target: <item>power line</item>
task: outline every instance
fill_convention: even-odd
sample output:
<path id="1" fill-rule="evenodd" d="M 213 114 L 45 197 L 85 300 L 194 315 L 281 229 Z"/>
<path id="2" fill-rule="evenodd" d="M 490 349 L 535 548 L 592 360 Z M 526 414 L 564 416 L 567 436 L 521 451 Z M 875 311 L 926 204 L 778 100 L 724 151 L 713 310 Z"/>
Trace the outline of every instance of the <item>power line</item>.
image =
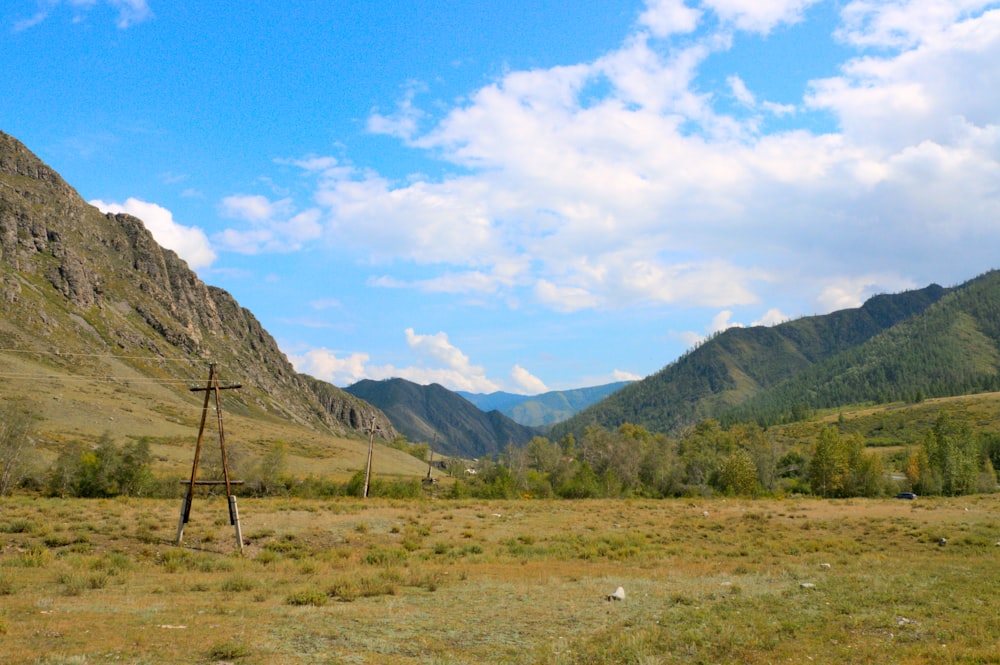
<path id="1" fill-rule="evenodd" d="M 203 381 L 197 378 L 179 379 L 137 376 L 115 376 L 109 375 L 93 376 L 31 373 L 17 372 L 0 372 L 0 378 L 12 380 L 46 380 L 68 382 L 144 383 L 148 384 L 198 386 Z M 202 359 L 150 356 L 120 355 L 105 353 L 86 353 L 34 350 L 0 347 L 0 353 L 5 353 L 48 356 L 62 358 L 98 358 L 108 360 L 137 360 L 153 363 L 176 362 L 194 365 L 209 362 Z"/>
<path id="2" fill-rule="evenodd" d="M 150 377 L 97 376 L 89 376 L 27 373 L 0 373 L 0 379 L 20 379 L 43 380 L 88 382 L 90 381 L 99 382 L 144 383 L 165 384 L 196 385 L 200 382 L 196 379 L 161 379 Z"/>
<path id="3" fill-rule="evenodd" d="M 31 350 L 8 348 L 0 348 L 0 352 L 42 355 L 47 355 L 59 357 L 89 357 L 128 360 L 141 360 L 157 362 L 179 362 L 191 364 L 203 364 L 206 360 L 176 357 L 148 356 L 139 356 L 119 355 L 104 353 L 81 353 L 54 351 L 49 351 Z"/>

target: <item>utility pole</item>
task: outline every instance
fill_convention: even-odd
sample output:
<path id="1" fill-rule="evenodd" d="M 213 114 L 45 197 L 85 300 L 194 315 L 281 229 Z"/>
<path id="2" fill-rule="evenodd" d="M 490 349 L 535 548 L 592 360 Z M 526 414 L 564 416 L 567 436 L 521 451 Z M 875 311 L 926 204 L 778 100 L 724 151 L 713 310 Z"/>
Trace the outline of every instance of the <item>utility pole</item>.
<path id="1" fill-rule="evenodd" d="M 209 366 L 209 378 L 205 388 L 190 388 L 192 392 L 205 391 L 205 398 L 190 479 L 187 483 L 188 489 L 182 504 L 176 541 L 179 546 L 183 539 L 184 525 L 189 521 L 195 486 L 224 484 L 229 505 L 230 521 L 234 528 L 239 551 L 243 552 L 243 544 L 236 500 L 231 488 L 232 484 L 242 484 L 243 481 L 230 481 L 227 453 L 226 453 L 220 394 L 221 390 L 242 388 L 240 384 L 224 386 L 219 385 L 216 363 L 212 362 Z M 196 480 L 210 400 L 214 393 L 218 432 L 224 480 Z"/>
<path id="2" fill-rule="evenodd" d="M 370 426 L 370 437 L 368 450 L 366 470 L 363 497 L 367 498 L 369 494 L 371 471 L 373 455 L 373 448 L 375 429 L 375 417 L 374 413 L 371 417 Z"/>
<path id="3" fill-rule="evenodd" d="M 428 462 L 428 468 L 426 477 L 423 481 L 424 484 L 432 484 L 436 481 L 432 476 L 432 471 L 434 448 L 436 443 L 437 433 L 435 431 L 429 451 Z"/>

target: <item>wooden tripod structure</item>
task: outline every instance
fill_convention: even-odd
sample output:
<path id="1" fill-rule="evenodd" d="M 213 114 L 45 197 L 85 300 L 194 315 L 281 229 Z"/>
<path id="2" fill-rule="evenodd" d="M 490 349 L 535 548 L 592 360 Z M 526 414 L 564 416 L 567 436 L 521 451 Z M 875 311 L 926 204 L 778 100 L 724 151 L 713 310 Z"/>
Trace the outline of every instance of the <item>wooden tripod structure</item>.
<path id="1" fill-rule="evenodd" d="M 176 541 L 179 546 L 183 539 L 184 526 L 189 520 L 195 485 L 217 485 L 224 484 L 229 505 L 230 523 L 234 526 L 236 539 L 240 552 L 244 550 L 236 498 L 232 493 L 231 485 L 242 484 L 242 481 L 232 481 L 230 477 L 225 443 L 220 394 L 221 390 L 241 388 L 240 384 L 220 386 L 215 362 L 209 364 L 209 378 L 205 388 L 191 388 L 192 392 L 205 391 L 205 398 L 190 479 L 187 483 L 188 488 L 182 503 Z M 213 394 L 217 416 L 218 432 L 224 480 L 197 480 L 197 474 L 210 401 Z"/>

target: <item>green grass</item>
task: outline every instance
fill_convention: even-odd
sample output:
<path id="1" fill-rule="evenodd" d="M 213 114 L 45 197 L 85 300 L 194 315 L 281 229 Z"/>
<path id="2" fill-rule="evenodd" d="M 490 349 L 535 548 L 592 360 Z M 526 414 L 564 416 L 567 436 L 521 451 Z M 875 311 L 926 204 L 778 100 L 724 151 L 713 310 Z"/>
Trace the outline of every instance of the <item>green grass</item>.
<path id="1" fill-rule="evenodd" d="M 506 663 L 519 665 L 820 662 L 997 663 L 1000 628 L 1000 495 L 950 499 L 821 501 L 810 499 L 759 500 L 557 501 L 243 500 L 240 513 L 247 542 L 243 555 L 235 551 L 230 525 L 214 518 L 226 510 L 224 499 L 203 500 L 186 529 L 187 547 L 171 543 L 177 502 L 154 500 L 102 501 L 5 498 L 3 525 L 21 519 L 30 527 L 0 530 L 0 634 L 4 663 L 319 663 Z M 87 552 L 63 543 L 59 534 L 87 534 Z M 622 603 L 605 599 L 620 585 L 628 594 Z M 135 534 L 138 523 L 147 525 L 145 538 Z"/>

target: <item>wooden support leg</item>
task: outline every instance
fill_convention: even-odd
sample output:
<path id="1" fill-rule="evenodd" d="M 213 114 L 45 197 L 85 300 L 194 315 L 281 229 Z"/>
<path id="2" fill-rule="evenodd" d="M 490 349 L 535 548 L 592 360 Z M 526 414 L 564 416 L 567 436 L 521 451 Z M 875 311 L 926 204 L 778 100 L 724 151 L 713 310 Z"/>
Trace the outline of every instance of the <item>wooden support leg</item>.
<path id="1" fill-rule="evenodd" d="M 236 495 L 231 495 L 228 497 L 229 503 L 231 522 L 234 526 L 236 540 L 240 552 L 243 553 L 243 543 L 236 499 Z"/>
<path id="2" fill-rule="evenodd" d="M 181 544 L 183 538 L 184 526 L 188 512 L 188 504 L 189 498 L 186 494 L 182 500 L 176 540 L 176 544 Z"/>

